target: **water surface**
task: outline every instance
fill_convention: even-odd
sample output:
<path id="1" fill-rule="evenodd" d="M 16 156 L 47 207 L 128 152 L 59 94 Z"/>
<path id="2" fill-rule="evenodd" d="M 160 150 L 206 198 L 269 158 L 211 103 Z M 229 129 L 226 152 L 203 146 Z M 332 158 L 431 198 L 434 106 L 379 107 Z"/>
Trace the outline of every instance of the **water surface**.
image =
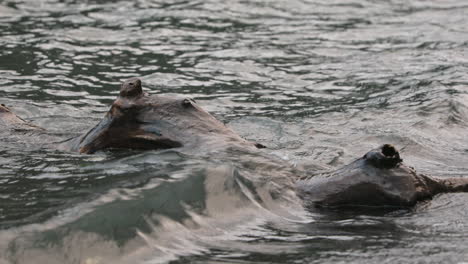
<path id="1" fill-rule="evenodd" d="M 190 97 L 246 138 L 269 146 L 268 152 L 297 166 L 338 168 L 383 143 L 392 143 L 401 149 L 403 159 L 421 172 L 441 177 L 467 176 L 468 152 L 468 5 L 465 1 L 446 0 L 376 1 L 160 1 L 156 0 L 116 1 L 0 0 L 0 99 L 18 114 L 63 138 L 79 134 L 99 121 L 117 95 L 119 83 L 129 77 L 140 76 L 147 92 L 155 94 L 173 93 Z M 459 263 L 468 261 L 468 196 L 464 194 L 441 195 L 412 209 L 389 211 L 375 210 L 305 212 L 292 204 L 288 212 L 275 212 L 274 204 L 252 200 L 252 193 L 259 191 L 242 184 L 253 173 L 229 158 L 187 156 L 177 151 L 134 151 L 102 152 L 95 155 L 79 155 L 24 145 L 15 137 L 2 137 L 0 153 L 0 263 L 222 263 L 441 263 Z M 276 170 L 265 170 L 262 175 L 275 174 Z"/>

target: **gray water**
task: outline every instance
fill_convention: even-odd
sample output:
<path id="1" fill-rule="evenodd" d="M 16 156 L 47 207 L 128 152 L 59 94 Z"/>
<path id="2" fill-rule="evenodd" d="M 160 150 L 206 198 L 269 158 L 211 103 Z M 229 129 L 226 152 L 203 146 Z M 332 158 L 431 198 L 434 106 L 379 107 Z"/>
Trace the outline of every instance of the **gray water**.
<path id="1" fill-rule="evenodd" d="M 140 76 L 147 92 L 155 94 L 173 93 L 195 98 L 199 104 L 246 138 L 269 146 L 265 152 L 301 168 L 338 168 L 383 143 L 391 143 L 400 148 L 403 159 L 421 172 L 440 177 L 468 176 L 468 2 L 459 0 L 275 1 L 174 1 L 140 0 L 136 1 L 0 0 L 0 100 L 25 119 L 46 128 L 53 134 L 65 138 L 80 134 L 100 120 L 118 93 L 119 83 L 129 77 Z M 0 263 L 278 263 L 468 263 L 468 194 L 443 194 L 409 209 L 306 212 L 293 203 L 280 213 L 271 201 L 256 201 L 251 194 L 259 191 L 241 184 L 252 172 L 238 165 L 235 159 L 186 155 L 177 151 L 106 151 L 91 155 L 79 155 L 21 144 L 15 136 L 0 138 Z M 274 175 L 278 171 L 265 166 L 264 176 Z"/>

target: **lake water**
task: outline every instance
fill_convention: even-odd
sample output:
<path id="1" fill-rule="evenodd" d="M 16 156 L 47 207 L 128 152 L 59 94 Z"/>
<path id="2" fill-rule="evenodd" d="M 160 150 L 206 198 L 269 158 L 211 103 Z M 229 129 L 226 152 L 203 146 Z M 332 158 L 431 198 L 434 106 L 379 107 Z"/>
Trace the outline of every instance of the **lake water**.
<path id="1" fill-rule="evenodd" d="M 48 129 L 57 136 L 70 137 L 82 133 L 100 120 L 118 94 L 120 82 L 130 77 L 139 76 L 147 92 L 155 94 L 177 94 L 195 98 L 198 103 L 244 137 L 268 145 L 268 153 L 298 166 L 338 168 L 383 143 L 390 143 L 400 148 L 403 159 L 421 172 L 440 177 L 468 176 L 468 2 L 455 0 L 360 0 L 354 0 L 174 1 L 140 0 L 132 1 L 0 0 L 0 100 L 24 118 Z M 26 146 L 13 137 L 1 137 L 0 160 L 0 263 L 332 263 L 468 263 L 468 194 L 444 194 L 410 209 L 306 212 L 293 204 L 286 214 L 279 214 L 252 199 L 248 189 L 224 184 L 249 173 L 236 165 L 235 160 L 185 155 L 176 151 L 121 151 L 82 155 Z M 265 175 L 276 174 L 266 166 Z"/>

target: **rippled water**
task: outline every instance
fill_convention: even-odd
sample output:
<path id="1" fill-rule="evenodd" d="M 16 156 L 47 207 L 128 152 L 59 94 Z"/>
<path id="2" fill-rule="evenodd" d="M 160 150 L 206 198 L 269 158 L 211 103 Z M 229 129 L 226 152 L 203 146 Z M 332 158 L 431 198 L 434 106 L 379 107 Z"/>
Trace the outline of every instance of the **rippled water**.
<path id="1" fill-rule="evenodd" d="M 129 77 L 140 76 L 147 92 L 183 94 L 196 99 L 198 103 L 245 137 L 268 146 L 271 154 L 311 170 L 316 166 L 337 168 L 384 142 L 400 147 L 404 159 L 420 171 L 437 176 L 468 176 L 468 4 L 464 1 L 411 0 L 365 1 L 159 1 L 155 0 L 119 1 L 0 0 L 0 99 L 18 114 L 62 137 L 77 135 L 98 122 L 118 93 L 119 82 Z M 365 210 L 304 212 L 292 203 L 287 212 L 274 211 L 275 204 L 267 201 L 259 204 L 252 195 L 260 191 L 241 183 L 253 172 L 237 164 L 232 157 L 218 158 L 188 156 L 176 151 L 124 151 L 82 155 L 60 152 L 22 144 L 20 135 L 7 136 L 2 133 L 0 154 L 0 263 L 156 263 L 160 262 L 229 263 L 429 263 L 459 263 L 468 261 L 468 194 L 441 195 L 412 209 L 386 212 Z M 262 176 L 274 175 L 278 170 L 265 166 Z"/>

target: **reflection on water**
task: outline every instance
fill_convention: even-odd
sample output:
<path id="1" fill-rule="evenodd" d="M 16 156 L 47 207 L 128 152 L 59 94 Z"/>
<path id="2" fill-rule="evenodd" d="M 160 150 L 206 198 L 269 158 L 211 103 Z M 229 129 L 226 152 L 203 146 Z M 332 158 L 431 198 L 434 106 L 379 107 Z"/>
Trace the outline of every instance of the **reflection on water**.
<path id="1" fill-rule="evenodd" d="M 403 158 L 422 172 L 439 176 L 466 176 L 468 143 L 466 137 L 468 122 L 468 37 L 467 4 L 463 1 L 341 1 L 117 1 L 0 0 L 0 99 L 19 115 L 49 130 L 60 139 L 76 135 L 97 123 L 118 93 L 118 84 L 127 77 L 140 76 L 147 92 L 184 94 L 194 98 L 204 107 L 244 136 L 268 146 L 267 153 L 311 170 L 339 167 L 382 143 L 392 143 L 402 149 Z M 335 262 L 376 263 L 444 262 L 455 263 L 468 260 L 466 245 L 468 197 L 464 194 L 442 195 L 413 209 L 389 212 L 303 212 L 295 202 L 278 204 L 267 199 L 262 190 L 249 183 L 252 177 L 267 177 L 279 172 L 276 167 L 262 166 L 262 157 L 253 157 L 264 170 L 252 171 L 240 164 L 245 153 L 236 158 L 187 155 L 175 152 L 106 152 L 93 155 L 79 155 L 46 150 L 27 144 L 21 135 L 8 135 L 3 131 L 0 135 L 0 263 L 59 263 L 214 262 L 301 262 L 312 263 Z"/>

